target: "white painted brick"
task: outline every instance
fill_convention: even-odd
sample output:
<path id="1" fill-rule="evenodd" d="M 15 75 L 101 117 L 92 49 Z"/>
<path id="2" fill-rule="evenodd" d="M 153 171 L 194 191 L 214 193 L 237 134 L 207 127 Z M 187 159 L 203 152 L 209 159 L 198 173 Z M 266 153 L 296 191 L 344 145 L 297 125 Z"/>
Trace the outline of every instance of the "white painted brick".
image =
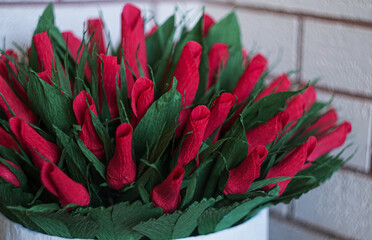
<path id="1" fill-rule="evenodd" d="M 372 2 L 369 0 L 355 0 L 353 1 L 347 0 L 284 0 L 235 0 L 238 4 L 256 6 L 288 11 L 295 12 L 309 13 L 326 16 L 343 18 L 363 20 L 370 21 L 372 20 Z"/>
<path id="2" fill-rule="evenodd" d="M 339 171 L 329 180 L 325 184 L 305 195 L 295 202 L 295 217 L 312 224 L 331 231 L 336 232 L 349 238 L 363 240 L 370 240 L 372 235 L 372 209 L 371 205 L 372 199 L 372 179 L 363 175 L 351 173 L 347 171 Z"/>
<path id="3" fill-rule="evenodd" d="M 286 204 L 280 203 L 280 204 L 270 207 L 270 212 L 272 212 L 281 216 L 284 217 L 288 215 L 289 211 L 290 204 Z"/>
<path id="4" fill-rule="evenodd" d="M 343 155 L 345 158 L 349 156 L 358 148 L 355 155 L 346 165 L 365 172 L 370 172 L 371 165 L 370 167 L 372 131 L 372 102 L 339 95 L 335 95 L 334 97 L 332 106 L 336 108 L 339 118 L 339 122 L 346 120 L 350 121 L 352 125 L 352 132 L 350 133 L 344 146 L 353 143 L 354 145 L 345 151 Z M 322 101 L 327 101 L 331 99 L 332 95 L 319 91 L 318 92 L 318 99 Z M 337 150 L 336 149 L 335 153 L 339 152 L 342 148 Z"/>
<path id="5" fill-rule="evenodd" d="M 286 221 L 282 221 L 278 219 L 274 218 L 271 217 L 269 223 L 269 240 L 324 240 L 337 240 L 331 237 L 325 236 L 319 233 L 307 230 L 307 229 L 299 227 Z"/>
<path id="6" fill-rule="evenodd" d="M 354 27 L 338 24 L 333 24 L 320 21 L 306 20 L 304 28 L 304 46 L 303 75 L 303 79 L 309 79 L 321 77 L 322 81 L 318 85 L 333 89 L 338 89 L 354 93 L 361 93 L 372 96 L 372 29 Z"/>
<path id="7" fill-rule="evenodd" d="M 281 55 L 281 60 L 278 65 L 273 71 L 273 74 L 279 74 L 290 71 L 296 70 L 296 61 L 297 37 L 298 23 L 296 19 L 291 17 L 280 16 L 269 14 L 264 14 L 251 11 L 242 10 L 238 10 L 239 21 L 241 26 L 241 30 L 243 45 L 250 51 L 259 51 L 268 57 L 270 63 L 274 64 L 279 58 Z"/>

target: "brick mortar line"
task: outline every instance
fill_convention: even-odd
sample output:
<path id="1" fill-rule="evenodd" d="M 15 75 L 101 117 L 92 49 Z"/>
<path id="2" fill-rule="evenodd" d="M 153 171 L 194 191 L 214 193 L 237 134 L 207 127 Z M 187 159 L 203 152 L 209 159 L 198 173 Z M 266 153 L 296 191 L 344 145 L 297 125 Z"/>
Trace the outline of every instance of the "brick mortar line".
<path id="1" fill-rule="evenodd" d="M 332 94 L 336 95 L 340 95 L 356 99 L 361 100 L 363 100 L 372 101 L 372 96 L 370 96 L 360 93 L 354 93 L 342 90 L 336 89 L 332 89 L 327 87 L 323 87 L 321 86 L 315 85 L 315 88 L 320 91 L 323 92 Z M 305 83 L 303 80 L 302 83 Z"/>
<path id="2" fill-rule="evenodd" d="M 331 22 L 342 23 L 346 25 L 357 26 L 368 28 L 372 28 L 372 21 L 358 19 L 352 18 L 329 16 L 313 13 L 308 13 L 300 10 L 296 11 L 293 11 L 281 9 L 276 9 L 272 7 L 264 7 L 252 5 L 251 4 L 247 5 L 241 5 L 236 3 L 222 2 L 215 2 L 212 0 L 203 0 L 204 3 L 212 4 L 216 5 L 233 7 L 235 8 L 249 10 L 259 12 L 274 14 L 282 15 L 286 16 L 299 17 L 321 20 L 327 22 Z"/>
<path id="3" fill-rule="evenodd" d="M 301 229 L 305 232 L 315 233 L 323 235 L 323 236 L 332 238 L 340 240 L 350 240 L 353 238 L 350 238 L 343 236 L 338 233 L 325 229 L 319 226 L 314 225 L 305 221 L 296 219 L 289 219 L 285 217 L 284 217 L 277 213 L 272 211 L 270 211 L 270 218 L 274 219 L 283 223 L 283 222 L 287 225 L 291 225 Z"/>

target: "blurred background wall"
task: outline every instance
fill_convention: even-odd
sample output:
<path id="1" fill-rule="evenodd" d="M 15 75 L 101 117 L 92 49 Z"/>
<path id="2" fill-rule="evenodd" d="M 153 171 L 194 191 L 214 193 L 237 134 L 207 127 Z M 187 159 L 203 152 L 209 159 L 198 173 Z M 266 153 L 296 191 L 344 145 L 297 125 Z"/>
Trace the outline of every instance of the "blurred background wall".
<path id="1" fill-rule="evenodd" d="M 372 239 L 372 176 L 371 163 L 372 117 L 372 0 L 270 0 L 251 0 L 159 1 L 144 0 L 132 2 L 143 9 L 147 19 L 154 17 L 161 23 L 173 12 L 175 6 L 179 6 L 183 13 L 191 9 L 191 16 L 200 16 L 202 6 L 206 5 L 206 12 L 218 20 L 233 9 L 237 12 L 241 26 L 243 45 L 249 50 L 259 51 L 267 56 L 271 63 L 279 62 L 272 75 L 295 70 L 299 71 L 290 77 L 295 82 L 306 82 L 320 76 L 321 80 L 317 85 L 318 97 L 323 100 L 327 100 L 334 96 L 334 106 L 338 109 L 340 120 L 349 119 L 353 125 L 353 132 L 347 141 L 354 142 L 358 149 L 356 155 L 337 173 L 326 183 L 316 190 L 289 204 L 276 206 L 270 209 L 270 239 L 300 239 L 304 240 L 319 239 L 363 239 L 368 240 Z M 124 1 L 64 0 L 55 0 L 56 25 L 63 31 L 72 30 L 81 36 L 83 31 L 83 22 L 88 18 L 102 14 L 114 45 L 119 44 L 120 28 L 120 16 Z M 11 48 L 13 40 L 23 46 L 28 46 L 38 18 L 49 1 L 37 0 L 26 0 L 20 1 L 0 0 L 0 47 Z M 345 155 L 353 153 L 351 148 Z"/>

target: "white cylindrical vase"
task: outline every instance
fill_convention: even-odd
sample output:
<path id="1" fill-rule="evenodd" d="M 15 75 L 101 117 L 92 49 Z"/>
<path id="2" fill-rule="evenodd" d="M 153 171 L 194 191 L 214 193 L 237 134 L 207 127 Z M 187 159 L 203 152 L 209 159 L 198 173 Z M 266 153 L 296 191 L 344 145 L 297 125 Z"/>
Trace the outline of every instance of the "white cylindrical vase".
<path id="1" fill-rule="evenodd" d="M 268 224 L 269 220 L 268 213 L 268 209 L 263 209 L 254 217 L 248 221 L 237 226 L 214 233 L 209 234 L 185 238 L 182 240 L 219 240 L 234 239 L 257 240 L 268 240 Z M 32 231 L 23 227 L 22 225 L 13 222 L 9 220 L 0 213 L 0 239 L 3 240 L 68 240 L 65 238 L 51 236 Z"/>

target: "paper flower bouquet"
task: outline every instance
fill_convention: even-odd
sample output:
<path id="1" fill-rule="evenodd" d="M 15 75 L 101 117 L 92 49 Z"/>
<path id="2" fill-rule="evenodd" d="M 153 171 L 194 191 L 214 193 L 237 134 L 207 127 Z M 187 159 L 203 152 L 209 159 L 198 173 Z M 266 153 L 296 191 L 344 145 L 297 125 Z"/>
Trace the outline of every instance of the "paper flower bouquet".
<path id="1" fill-rule="evenodd" d="M 37 232 L 67 238 L 108 239 L 168 239 L 207 234 L 232 227 L 248 220 L 264 208 L 282 202 L 287 203 L 321 184 L 346 161 L 338 155 L 327 154 L 333 149 L 342 145 L 351 129 L 350 122 L 337 123 L 337 113 L 328 103 L 316 102 L 316 90 L 309 84 L 293 86 L 287 75 L 282 74 L 266 84 L 271 77 L 267 59 L 262 54 L 245 51 L 241 46 L 239 25 L 233 12 L 217 23 L 205 13 L 193 28 L 175 22 L 174 15 L 146 35 L 140 10 L 132 5 L 126 4 L 121 15 L 121 44 L 116 50 L 108 43 L 103 22 L 99 19 L 89 19 L 82 40 L 71 32 L 61 33 L 55 25 L 52 6 L 47 7 L 40 19 L 28 51 L 3 50 L 0 63 L 0 212 L 9 219 Z M 175 32 L 178 27 L 182 28 L 176 41 Z"/>

